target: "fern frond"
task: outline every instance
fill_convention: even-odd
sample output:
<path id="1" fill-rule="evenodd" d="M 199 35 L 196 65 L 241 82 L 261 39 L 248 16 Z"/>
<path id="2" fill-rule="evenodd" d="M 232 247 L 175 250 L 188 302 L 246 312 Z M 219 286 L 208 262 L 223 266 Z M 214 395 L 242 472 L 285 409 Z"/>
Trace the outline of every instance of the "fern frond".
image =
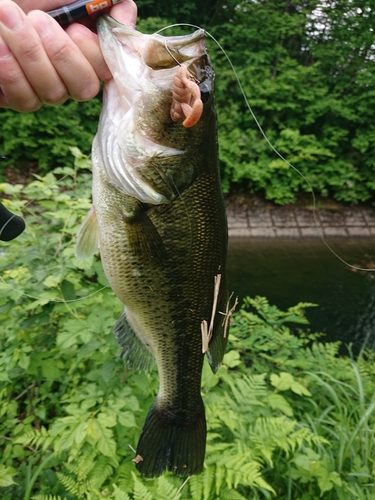
<path id="1" fill-rule="evenodd" d="M 157 493 L 159 498 L 160 496 L 160 499 L 173 499 L 175 498 L 178 491 L 178 487 L 177 489 L 173 483 L 166 477 L 162 476 L 157 479 Z"/>
<path id="2" fill-rule="evenodd" d="M 41 427 L 41 429 L 35 429 L 22 435 L 17 437 L 14 441 L 14 444 L 20 444 L 24 446 L 32 447 L 36 449 L 40 449 L 45 452 L 53 441 L 53 438 L 49 434 L 45 427 Z"/>
<path id="3" fill-rule="evenodd" d="M 100 455 L 97 459 L 88 477 L 88 479 L 92 485 L 96 488 L 100 488 L 101 486 L 108 477 L 112 475 L 113 471 L 113 465 L 110 463 L 114 461 L 110 458 L 102 455 Z"/>
<path id="4" fill-rule="evenodd" d="M 232 394 L 236 403 L 241 406 L 246 405 L 262 404 L 261 401 L 268 395 L 267 389 L 267 385 L 265 379 L 267 374 L 263 374 L 244 376 L 236 380 L 230 384 Z"/>
<path id="5" fill-rule="evenodd" d="M 85 469 L 84 468 L 80 469 L 80 464 L 76 462 L 72 463 L 66 463 L 65 466 L 69 472 L 70 472 L 76 476 L 80 475 L 82 477 L 86 477 L 87 475 L 87 473 Z"/>
<path id="6" fill-rule="evenodd" d="M 94 446 L 89 448 L 85 449 L 81 455 L 75 459 L 75 461 L 70 463 L 66 463 L 65 465 L 69 472 L 75 475 L 80 479 L 86 479 L 91 471 L 95 465 L 98 453 Z"/>
<path id="7" fill-rule="evenodd" d="M 213 466 L 206 466 L 204 470 L 203 477 L 203 500 L 209 500 L 212 487 L 215 475 L 215 467 Z"/>
<path id="8" fill-rule="evenodd" d="M 221 492 L 222 486 L 224 484 L 226 472 L 224 467 L 216 467 L 215 474 L 215 491 L 217 496 L 219 496 Z"/>
<path id="9" fill-rule="evenodd" d="M 200 475 L 195 475 L 191 477 L 188 483 L 189 489 L 189 491 L 191 495 L 191 499 L 194 500 L 199 500 L 203 498 L 203 475 L 205 471 Z"/>
<path id="10" fill-rule="evenodd" d="M 297 443 L 290 436 L 295 430 L 297 422 L 283 417 L 264 417 L 256 419 L 254 424 L 249 427 L 249 439 L 251 443 L 256 449 L 267 461 L 273 467 L 272 455 L 276 448 L 281 448 L 287 455 L 291 449 L 294 449 Z"/>
<path id="11" fill-rule="evenodd" d="M 247 500 L 247 499 L 234 489 L 223 488 L 220 492 L 220 496 L 217 498 L 220 498 L 220 500 Z"/>
<path id="12" fill-rule="evenodd" d="M 77 479 L 59 472 L 56 472 L 57 476 L 59 480 L 68 492 L 74 495 L 79 499 L 85 498 L 85 494 L 89 492 L 89 488 L 87 484 L 83 483 L 83 484 L 78 482 Z"/>
<path id="13" fill-rule="evenodd" d="M 114 500 L 130 500 L 130 498 L 127 493 L 122 490 L 117 486 L 114 484 L 113 483 L 114 493 Z"/>
<path id="14" fill-rule="evenodd" d="M 153 500 L 153 498 L 152 494 L 147 487 L 143 484 L 141 482 L 134 473 L 133 471 L 132 473 L 133 480 L 134 486 L 134 500 Z"/>

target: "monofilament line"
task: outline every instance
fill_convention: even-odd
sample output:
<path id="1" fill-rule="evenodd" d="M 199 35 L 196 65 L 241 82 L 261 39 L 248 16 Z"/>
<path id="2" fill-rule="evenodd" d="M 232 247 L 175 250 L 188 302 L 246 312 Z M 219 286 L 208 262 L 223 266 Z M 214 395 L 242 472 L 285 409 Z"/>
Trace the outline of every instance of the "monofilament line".
<path id="1" fill-rule="evenodd" d="M 299 175 L 300 175 L 310 190 L 313 202 L 313 216 L 315 225 L 319 232 L 319 236 L 329 251 L 340 261 L 345 265 L 353 269 L 361 271 L 374 272 L 375 268 L 364 268 L 358 267 L 347 262 L 334 251 L 325 239 L 322 226 L 317 218 L 316 196 L 312 185 L 305 175 L 293 165 L 275 148 L 268 138 L 251 107 L 238 75 L 236 70 L 228 55 L 223 47 L 217 39 L 205 29 L 206 34 L 214 41 L 224 55 L 232 70 L 246 105 L 253 119 L 261 134 L 269 146 L 276 155 Z M 165 30 L 175 27 L 184 27 L 182 26 L 191 27 L 197 29 L 204 29 L 199 26 L 187 23 L 176 23 L 163 28 L 157 31 L 156 33 L 160 33 Z"/>

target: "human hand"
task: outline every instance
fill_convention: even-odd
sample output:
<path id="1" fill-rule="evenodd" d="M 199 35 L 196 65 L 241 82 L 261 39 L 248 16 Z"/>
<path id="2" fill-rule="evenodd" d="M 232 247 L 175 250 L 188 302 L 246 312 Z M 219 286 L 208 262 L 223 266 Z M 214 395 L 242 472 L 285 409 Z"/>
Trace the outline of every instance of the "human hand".
<path id="1" fill-rule="evenodd" d="M 100 80 L 110 79 L 111 75 L 101 53 L 95 29 L 95 20 L 89 19 L 84 24 L 74 23 L 65 30 L 49 15 L 35 8 L 47 10 L 58 8 L 68 1 L 54 0 L 0 0 L 0 107 L 10 108 L 21 112 L 27 112 L 39 109 L 42 104 L 58 105 L 67 100 L 69 96 L 78 101 L 86 101 L 91 99 L 100 91 Z M 126 25 L 135 27 L 137 8 L 133 0 L 125 0 L 111 8 L 110 15 Z"/>

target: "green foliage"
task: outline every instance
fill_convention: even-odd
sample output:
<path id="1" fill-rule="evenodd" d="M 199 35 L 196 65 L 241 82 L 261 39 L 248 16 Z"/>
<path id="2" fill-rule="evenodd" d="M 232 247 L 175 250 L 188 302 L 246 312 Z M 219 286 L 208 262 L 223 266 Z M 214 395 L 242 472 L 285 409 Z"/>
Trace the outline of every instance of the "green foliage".
<path id="1" fill-rule="evenodd" d="M 73 159 L 69 148 L 73 144 L 87 153 L 91 150 L 91 143 L 96 131 L 101 105 L 101 99 L 97 98 L 89 102 L 81 103 L 71 100 L 58 107 L 43 106 L 40 110 L 27 114 L 22 114 L 6 109 L 0 109 L 0 151 L 2 155 L 6 155 L 6 160 L 1 163 L 0 167 L 3 168 L 7 165 L 15 165 L 19 168 L 23 168 L 37 165 L 40 172 L 44 173 L 59 166 L 73 166 Z M 0 169 L 0 180 L 4 171 Z"/>
<path id="2" fill-rule="evenodd" d="M 149 34 L 173 23 L 189 23 L 207 28 L 225 49 L 237 71 L 239 79 L 257 119 L 274 148 L 303 174 L 318 195 L 356 203 L 373 199 L 375 188 L 375 128 L 373 124 L 373 110 L 375 106 L 375 60 L 373 34 L 375 10 L 372 0 L 304 0 L 298 3 L 284 0 L 208 0 L 168 1 L 139 0 L 137 4 L 139 11 L 138 29 Z M 279 204 L 294 202 L 299 193 L 310 192 L 309 183 L 275 153 L 258 129 L 236 82 L 235 76 L 225 56 L 209 37 L 209 52 L 216 71 L 216 100 L 218 108 L 220 157 L 223 187 L 226 192 L 235 187 L 259 193 Z M 45 106 L 35 113 L 24 115 L 8 110 L 1 110 L 0 153 L 7 155 L 7 162 L 1 162 L 0 179 L 6 165 L 21 167 L 38 164 L 39 172 L 43 173 L 57 166 L 72 165 L 68 146 L 74 144 L 87 154 L 96 129 L 100 106 L 100 98 L 87 103 L 68 102 L 56 108 Z M 190 28 L 167 30 L 166 34 L 185 34 Z"/>
<path id="3" fill-rule="evenodd" d="M 203 474 L 191 477 L 184 486 L 181 480 L 168 473 L 158 479 L 144 479 L 136 472 L 132 459 L 143 421 L 158 388 L 157 373 L 136 373 L 124 367 L 112 329 L 122 307 L 108 286 L 98 257 L 77 261 L 74 256 L 74 241 L 79 225 L 90 206 L 90 176 L 87 158 L 74 148 L 75 168 L 59 168 L 45 176 L 37 176 L 28 186 L 1 184 L 0 189 L 10 199 L 4 200 L 12 211 L 23 211 L 28 228 L 17 240 L 3 244 L 0 254 L 2 274 L 0 301 L 0 495 L 3 500 L 164 500 L 168 499 L 217 500 L 270 499 L 297 500 L 373 498 L 375 469 L 375 390 L 374 352 L 363 352 L 357 360 L 339 356 L 339 343 L 321 343 L 319 335 L 293 331 L 289 325 L 307 325 L 303 310 L 313 304 L 299 304 L 282 312 L 263 298 L 246 299 L 241 309 L 234 316 L 228 351 L 219 372 L 214 376 L 205 362 L 202 378 L 202 393 L 206 409 L 208 429 L 206 458 Z"/>
<path id="4" fill-rule="evenodd" d="M 372 28 L 375 11 L 371 2 L 323 2 L 307 0 L 298 4 L 281 0 L 249 2 L 228 2 L 223 21 L 212 26 L 211 31 L 226 50 L 234 66 L 253 111 L 272 145 L 305 176 L 319 195 L 332 196 L 339 200 L 357 202 L 372 199 L 374 186 L 374 130 L 371 113 L 374 103 L 374 54 Z M 310 190 L 307 182 L 276 155 L 259 131 L 234 81 L 234 76 L 222 54 L 213 47 L 213 58 L 217 75 L 216 97 L 219 110 L 219 138 L 224 188 L 228 190 L 235 184 L 253 192 L 260 191 L 269 199 L 282 204 L 295 201 L 297 193 Z"/>

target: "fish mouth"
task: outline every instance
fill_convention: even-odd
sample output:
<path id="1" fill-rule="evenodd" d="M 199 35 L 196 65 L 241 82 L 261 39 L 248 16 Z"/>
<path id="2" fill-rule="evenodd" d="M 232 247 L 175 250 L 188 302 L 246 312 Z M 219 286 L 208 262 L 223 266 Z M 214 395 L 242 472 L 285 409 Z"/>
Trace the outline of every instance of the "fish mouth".
<path id="1" fill-rule="evenodd" d="M 190 35 L 166 37 L 156 34 L 146 35 L 126 26 L 107 15 L 102 15 L 97 22 L 98 37 L 103 56 L 112 74 L 104 88 L 103 106 L 97 134 L 93 147 L 93 157 L 99 158 L 110 184 L 126 194 L 146 204 L 170 203 L 182 190 L 192 182 L 196 174 L 194 168 L 183 168 L 177 174 L 176 169 L 190 143 L 190 134 L 179 133 L 181 128 L 194 126 L 202 115 L 203 103 L 200 107 L 200 90 L 195 79 L 204 82 L 207 88 L 212 88 L 214 75 L 206 50 L 204 29 L 199 29 Z M 182 90 L 189 101 L 181 103 L 178 93 Z M 195 96 L 189 97 L 189 86 L 194 87 Z M 179 70 L 185 70 L 185 74 L 180 75 Z"/>
<path id="2" fill-rule="evenodd" d="M 150 81 L 155 80 L 162 86 L 167 87 L 171 82 L 176 71 L 181 64 L 187 65 L 193 76 L 200 79 L 200 65 L 195 63 L 206 54 L 205 40 L 206 36 L 205 30 L 200 28 L 191 34 L 179 36 L 163 36 L 158 33 L 146 35 L 117 21 L 105 13 L 98 18 L 97 27 L 101 49 L 108 66 L 116 80 L 117 73 L 121 72 L 121 68 L 127 67 L 127 78 L 131 77 L 140 78 L 140 68 L 148 68 Z M 155 76 L 155 72 L 160 71 L 161 75 Z M 164 86 L 161 80 L 165 79 Z"/>

